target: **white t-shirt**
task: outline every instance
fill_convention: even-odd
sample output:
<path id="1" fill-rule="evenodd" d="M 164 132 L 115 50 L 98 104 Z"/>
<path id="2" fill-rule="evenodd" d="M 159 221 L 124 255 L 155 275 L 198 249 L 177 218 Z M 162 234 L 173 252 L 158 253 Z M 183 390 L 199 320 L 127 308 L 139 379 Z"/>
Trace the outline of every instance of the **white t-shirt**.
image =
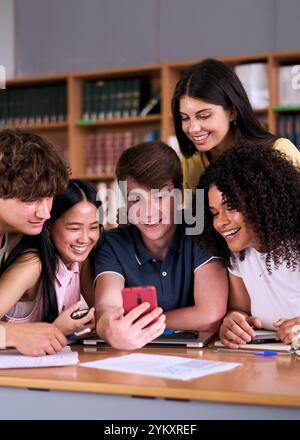
<path id="1" fill-rule="evenodd" d="M 275 269 L 272 263 L 272 273 L 269 275 L 264 261 L 265 255 L 258 252 L 252 248 L 247 248 L 245 252 L 245 260 L 240 261 L 237 253 L 233 265 L 233 269 L 229 269 L 232 274 L 242 278 L 249 295 L 251 303 L 251 315 L 261 319 L 264 328 L 269 329 L 273 329 L 273 323 L 279 319 L 290 319 L 300 316 L 300 263 L 295 271 L 286 268 L 285 262 Z"/>

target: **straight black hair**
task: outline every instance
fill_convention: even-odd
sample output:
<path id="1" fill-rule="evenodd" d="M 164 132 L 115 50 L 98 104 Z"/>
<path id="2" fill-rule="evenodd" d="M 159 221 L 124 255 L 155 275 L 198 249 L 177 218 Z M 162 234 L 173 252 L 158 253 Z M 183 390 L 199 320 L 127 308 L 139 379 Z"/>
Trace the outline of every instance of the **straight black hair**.
<path id="1" fill-rule="evenodd" d="M 241 82 L 235 73 L 229 66 L 222 62 L 215 59 L 206 59 L 201 62 L 194 65 L 185 71 L 176 86 L 172 100 L 172 111 L 176 134 L 182 154 L 187 158 L 192 156 L 197 150 L 195 146 L 188 138 L 182 130 L 182 122 L 180 112 L 180 100 L 183 96 L 187 96 L 213 104 L 222 106 L 224 110 L 235 110 L 236 114 L 235 123 L 230 125 L 234 141 L 234 144 L 245 143 L 256 143 L 273 145 L 277 137 L 266 131 L 259 122 L 252 108 L 245 90 Z"/>
<path id="2" fill-rule="evenodd" d="M 11 252 L 0 269 L 0 275 L 21 255 L 32 252 L 38 256 L 41 262 L 42 270 L 41 275 L 43 304 L 43 314 L 42 321 L 49 322 L 53 322 L 58 315 L 58 308 L 54 281 L 58 259 L 57 251 L 50 237 L 46 226 L 44 226 L 42 231 L 39 235 L 31 236 L 24 236 L 16 247 Z M 89 183 L 82 180 L 73 179 L 69 181 L 68 185 L 64 192 L 54 197 L 51 213 L 51 217 L 48 221 L 51 225 L 67 211 L 79 202 L 86 200 L 98 208 L 100 207 L 101 202 L 97 200 L 97 195 L 96 191 Z"/>

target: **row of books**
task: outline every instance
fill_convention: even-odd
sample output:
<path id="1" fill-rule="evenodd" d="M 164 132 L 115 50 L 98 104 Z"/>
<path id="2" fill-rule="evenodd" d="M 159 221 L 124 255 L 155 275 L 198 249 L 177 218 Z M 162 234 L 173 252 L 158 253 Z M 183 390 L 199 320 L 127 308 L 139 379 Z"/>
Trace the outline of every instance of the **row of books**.
<path id="1" fill-rule="evenodd" d="M 266 62 L 256 62 L 254 63 L 247 63 L 235 66 L 234 69 L 237 75 L 241 81 L 246 91 L 253 108 L 263 108 L 268 107 L 269 103 L 268 65 Z M 278 104 L 284 106 L 295 105 L 300 107 L 300 64 L 292 64 L 288 65 L 283 65 L 278 68 Z"/>
<path id="2" fill-rule="evenodd" d="M 159 132 L 155 130 L 147 131 L 143 131 L 133 131 L 127 130 L 115 132 L 109 131 L 90 134 L 86 137 L 85 154 L 86 175 L 92 175 L 106 173 L 113 173 L 118 159 L 124 150 L 143 141 L 155 140 L 159 138 Z"/>
<path id="3" fill-rule="evenodd" d="M 0 125 L 16 125 L 37 124 L 53 122 L 62 122 L 66 120 L 67 112 L 67 107 L 66 84 L 55 84 L 53 85 L 45 85 L 33 87 L 23 87 L 0 90 Z"/>
<path id="4" fill-rule="evenodd" d="M 282 113 L 278 115 L 278 134 L 279 136 L 287 138 L 300 150 L 300 113 Z"/>
<path id="5" fill-rule="evenodd" d="M 160 91 L 151 97 L 151 88 L 148 80 L 140 78 L 130 78 L 125 80 L 93 81 L 85 81 L 83 88 L 83 112 L 82 116 L 83 120 L 97 120 L 117 118 L 123 118 L 141 115 L 144 116 L 150 113 L 159 113 L 160 97 Z"/>
<path id="6" fill-rule="evenodd" d="M 248 63 L 237 65 L 233 68 L 235 72 L 241 81 L 246 91 L 251 104 L 254 109 L 268 107 L 269 103 L 269 97 L 268 74 L 268 67 L 267 63 L 263 62 L 256 63 Z"/>
<path id="7" fill-rule="evenodd" d="M 279 94 L 278 92 L 279 105 L 285 106 L 294 105 L 300 107 L 300 64 L 292 65 L 281 66 L 278 71 Z"/>

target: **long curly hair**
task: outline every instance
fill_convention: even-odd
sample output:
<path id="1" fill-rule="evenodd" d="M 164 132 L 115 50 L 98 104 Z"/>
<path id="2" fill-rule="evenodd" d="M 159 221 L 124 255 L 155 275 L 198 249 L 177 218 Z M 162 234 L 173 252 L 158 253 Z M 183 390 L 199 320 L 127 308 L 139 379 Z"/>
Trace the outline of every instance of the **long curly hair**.
<path id="1" fill-rule="evenodd" d="M 227 266 L 231 267 L 230 259 L 232 255 L 224 238 L 214 229 L 212 215 L 209 210 L 208 197 L 208 191 L 211 185 L 215 185 L 222 194 L 224 202 L 232 208 L 242 213 L 245 223 L 249 225 L 255 233 L 265 255 L 265 264 L 270 274 L 272 262 L 276 268 L 285 261 L 287 268 L 294 270 L 299 265 L 300 259 L 300 170 L 295 167 L 285 154 L 268 146 L 262 145 L 241 145 L 223 153 L 219 159 L 208 167 L 200 179 L 199 188 L 204 189 L 205 209 L 204 214 L 204 230 L 199 238 L 200 242 L 225 259 Z M 245 259 L 245 252 L 241 251 L 239 255 L 240 260 Z"/>

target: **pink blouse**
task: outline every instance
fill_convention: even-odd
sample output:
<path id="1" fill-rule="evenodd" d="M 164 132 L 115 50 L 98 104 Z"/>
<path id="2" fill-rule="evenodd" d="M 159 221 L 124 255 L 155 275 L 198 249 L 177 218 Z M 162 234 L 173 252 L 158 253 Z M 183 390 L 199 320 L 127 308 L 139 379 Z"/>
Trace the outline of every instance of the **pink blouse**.
<path id="1" fill-rule="evenodd" d="M 54 287 L 55 287 L 59 314 L 64 310 L 80 300 L 80 277 L 79 264 L 74 262 L 68 269 L 59 257 L 55 278 Z M 32 301 L 19 301 L 15 305 L 5 316 L 3 320 L 10 322 L 40 322 L 42 319 L 43 311 L 42 282 L 40 284 L 36 298 Z"/>

